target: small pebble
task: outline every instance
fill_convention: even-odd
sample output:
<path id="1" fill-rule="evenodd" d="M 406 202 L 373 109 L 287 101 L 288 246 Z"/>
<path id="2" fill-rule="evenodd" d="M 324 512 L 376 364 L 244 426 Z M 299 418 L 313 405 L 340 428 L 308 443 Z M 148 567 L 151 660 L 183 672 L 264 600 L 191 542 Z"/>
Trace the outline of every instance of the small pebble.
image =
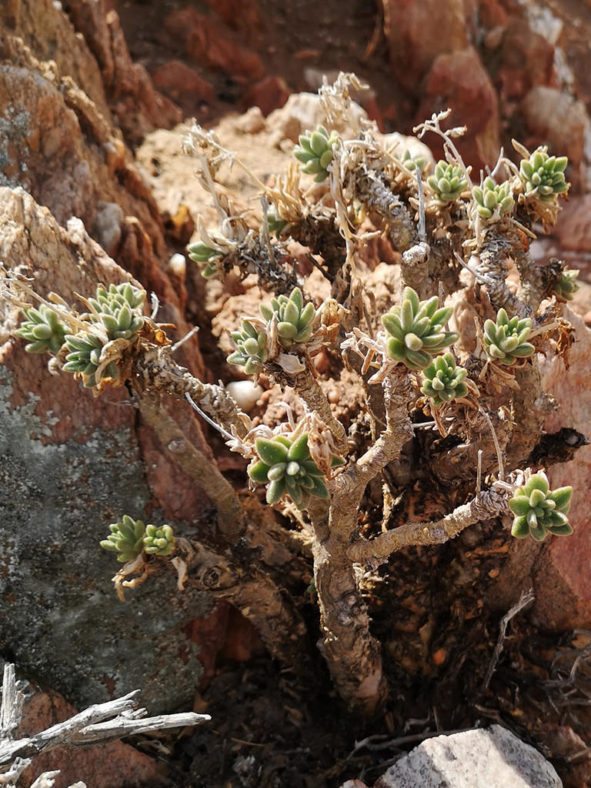
<path id="1" fill-rule="evenodd" d="M 263 389 L 258 385 L 247 379 L 242 381 L 233 381 L 227 384 L 226 388 L 228 392 L 243 411 L 247 413 L 252 410 L 256 403 L 263 393 Z"/>

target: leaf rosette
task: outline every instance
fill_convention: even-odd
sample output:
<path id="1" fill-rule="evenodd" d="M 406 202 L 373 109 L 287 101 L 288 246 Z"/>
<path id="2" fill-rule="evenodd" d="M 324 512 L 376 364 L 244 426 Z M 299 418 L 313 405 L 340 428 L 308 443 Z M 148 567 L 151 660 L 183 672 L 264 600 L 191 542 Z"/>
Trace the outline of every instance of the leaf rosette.
<path id="1" fill-rule="evenodd" d="M 446 331 L 444 326 L 453 312 L 450 307 L 438 308 L 439 300 L 437 296 L 421 302 L 416 292 L 411 287 L 405 287 L 401 305 L 394 306 L 381 320 L 389 335 L 387 342 L 387 352 L 389 357 L 403 363 L 412 370 L 422 370 L 428 367 L 434 357 L 458 339 L 458 334 Z"/>
<path id="2" fill-rule="evenodd" d="M 436 358 L 423 372 L 423 382 L 421 391 L 430 398 L 432 405 L 437 408 L 453 400 L 466 395 L 468 388 L 464 381 L 467 376 L 467 370 L 457 366 L 451 353 L 447 353 Z"/>
<path id="3" fill-rule="evenodd" d="M 529 159 L 521 159 L 519 175 L 525 189 L 525 195 L 535 197 L 543 201 L 550 201 L 560 194 L 566 194 L 570 185 L 566 182 L 564 173 L 568 164 L 568 157 L 561 157 L 549 156 L 546 147 L 539 147 L 530 155 Z"/>
<path id="4" fill-rule="evenodd" d="M 340 140 L 338 135 L 334 130 L 330 134 L 323 125 L 318 125 L 315 131 L 307 131 L 299 137 L 299 145 L 294 148 L 294 155 L 302 165 L 302 171 L 307 174 L 314 175 L 317 182 L 323 182 L 328 176 L 328 169 L 333 159 L 333 147 Z"/>
<path id="5" fill-rule="evenodd" d="M 282 294 L 275 298 L 267 305 L 261 305 L 260 310 L 265 320 L 270 321 L 276 316 L 277 322 L 277 334 L 279 341 L 284 348 L 288 349 L 294 344 L 305 344 L 311 337 L 314 330 L 314 322 L 316 315 L 315 306 L 310 302 L 305 304 L 301 288 L 295 287 L 289 296 Z"/>
<path id="6" fill-rule="evenodd" d="M 122 563 L 133 560 L 141 554 L 144 548 L 145 524 L 140 520 L 135 520 L 128 515 L 123 515 L 122 520 L 109 526 L 110 532 L 108 538 L 100 542 L 100 546 L 109 551 L 117 553 L 117 560 Z"/>
<path id="7" fill-rule="evenodd" d="M 526 341 L 531 332 L 532 322 L 530 318 L 521 319 L 516 316 L 509 319 L 505 309 L 501 307 L 497 314 L 496 323 L 490 319 L 486 320 L 484 326 L 484 342 L 487 353 L 496 363 L 511 366 L 515 364 L 519 359 L 531 356 L 535 350 L 534 346 Z"/>
<path id="8" fill-rule="evenodd" d="M 445 203 L 452 202 L 458 199 L 462 192 L 467 188 L 468 184 L 464 171 L 461 167 L 449 163 L 441 159 L 435 166 L 434 174 L 427 178 L 427 182 L 435 194 L 438 200 Z"/>
<path id="9" fill-rule="evenodd" d="M 576 280 L 577 280 L 579 274 L 578 270 L 565 269 L 561 274 L 559 279 L 555 287 L 555 293 L 561 298 L 567 301 L 569 301 L 573 299 L 575 293 L 579 290 L 579 286 Z"/>
<path id="10" fill-rule="evenodd" d="M 241 325 L 241 329 L 230 333 L 236 350 L 227 357 L 228 363 L 244 367 L 244 371 L 248 374 L 256 374 L 261 370 L 263 365 L 267 358 L 267 335 L 265 331 L 258 329 L 249 321 L 243 320 Z"/>
<path id="11" fill-rule="evenodd" d="M 308 434 L 304 433 L 297 437 L 278 435 L 270 439 L 258 438 L 255 445 L 259 459 L 252 462 L 248 468 L 248 475 L 253 482 L 267 484 L 266 501 L 272 505 L 285 495 L 289 496 L 299 508 L 306 506 L 310 496 L 328 499 L 328 493 L 323 474 L 311 458 L 308 446 Z"/>
<path id="12" fill-rule="evenodd" d="M 476 211 L 479 217 L 486 220 L 496 219 L 509 214 L 513 211 L 515 204 L 510 182 L 506 181 L 497 185 L 489 175 L 480 186 L 473 187 L 472 191 L 473 203 L 476 207 Z"/>
<path id="13" fill-rule="evenodd" d="M 570 535 L 573 531 L 566 516 L 569 512 L 572 494 L 572 487 L 566 486 L 550 492 L 548 480 L 545 473 L 540 472 L 531 476 L 523 487 L 518 488 L 509 502 L 509 507 L 515 516 L 511 532 L 514 537 L 524 538 L 530 535 L 537 541 L 543 541 L 548 534 L 559 535 Z"/>
<path id="14" fill-rule="evenodd" d="M 175 547 L 175 539 L 171 525 L 156 526 L 148 523 L 145 530 L 145 534 L 143 540 L 143 548 L 146 553 L 164 557 L 169 556 L 173 551 Z"/>
<path id="15" fill-rule="evenodd" d="M 25 347 L 27 353 L 39 353 L 50 352 L 56 355 L 63 346 L 66 329 L 54 310 L 42 303 L 38 308 L 33 307 L 23 309 L 23 314 L 26 319 L 22 321 L 19 328 L 15 333 L 29 342 Z"/>

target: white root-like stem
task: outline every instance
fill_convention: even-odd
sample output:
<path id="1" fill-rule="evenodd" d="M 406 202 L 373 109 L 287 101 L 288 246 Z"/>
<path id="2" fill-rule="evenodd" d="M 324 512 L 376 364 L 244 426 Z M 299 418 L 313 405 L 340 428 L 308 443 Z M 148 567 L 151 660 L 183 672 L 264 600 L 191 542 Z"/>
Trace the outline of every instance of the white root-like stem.
<path id="1" fill-rule="evenodd" d="M 6 664 L 4 668 L 2 707 L 0 711 L 0 784 L 10 785 L 6 781 L 7 776 L 13 782 L 13 776 L 21 773 L 33 757 L 59 747 L 78 746 L 120 738 L 127 735 L 177 727 L 193 726 L 211 720 L 209 715 L 190 712 L 186 713 L 146 717 L 146 709 L 138 709 L 137 698 L 141 690 L 135 690 L 120 698 L 92 706 L 68 719 L 32 736 L 14 740 L 11 735 L 20 722 L 22 714 L 22 694 L 15 679 L 14 665 Z"/>

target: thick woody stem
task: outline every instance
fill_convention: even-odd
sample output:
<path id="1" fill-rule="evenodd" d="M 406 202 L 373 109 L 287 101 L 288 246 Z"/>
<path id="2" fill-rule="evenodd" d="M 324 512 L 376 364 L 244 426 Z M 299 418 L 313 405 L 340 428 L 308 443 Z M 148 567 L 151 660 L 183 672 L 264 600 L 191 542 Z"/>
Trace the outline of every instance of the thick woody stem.
<path id="1" fill-rule="evenodd" d="M 338 450 L 345 455 L 348 449 L 346 430 L 333 414 L 328 400 L 323 390 L 307 365 L 303 371 L 292 375 L 285 372 L 274 364 L 273 375 L 283 385 L 288 385 L 293 388 L 304 401 L 310 410 L 316 413 L 332 433 L 336 440 Z"/>
<path id="2" fill-rule="evenodd" d="M 406 372 L 396 371 L 396 378 L 386 380 L 384 386 L 387 420 L 387 428 L 378 440 L 350 469 L 339 476 L 331 484 L 331 503 L 327 530 L 322 512 L 317 512 L 314 521 L 316 537 L 314 548 L 315 581 L 321 617 L 322 642 L 320 646 L 339 694 L 350 707 L 366 715 L 374 713 L 386 699 L 387 687 L 383 674 L 380 644 L 370 635 L 368 610 L 360 590 L 353 565 L 347 553 L 358 528 L 358 511 L 367 484 L 390 462 L 397 459 L 404 444 L 413 435 L 408 414 L 408 403 L 411 397 L 409 377 Z"/>
<path id="3" fill-rule="evenodd" d="M 136 391 L 162 392 L 184 400 L 187 393 L 199 404 L 202 409 L 216 421 L 239 438 L 244 438 L 251 427 L 250 418 L 239 409 L 236 403 L 222 386 L 204 383 L 195 378 L 191 373 L 172 359 L 168 348 L 151 347 L 135 358 L 131 381 Z"/>
<path id="4" fill-rule="evenodd" d="M 301 663 L 306 654 L 306 629 L 288 594 L 282 592 L 267 573 L 251 564 L 247 573 L 232 559 L 218 554 L 200 545 L 195 545 L 195 552 L 188 563 L 191 577 L 202 587 L 210 591 L 215 598 L 227 600 L 254 624 L 269 652 L 286 666 L 294 667 Z M 219 532 L 228 546 L 234 545 L 245 531 L 246 519 L 244 510 L 234 489 L 207 457 L 188 442 L 181 429 L 153 395 L 146 395 L 140 398 L 140 411 L 179 466 L 200 484 L 217 507 Z M 270 553 L 272 546 L 262 545 L 262 553 Z"/>
<path id="5" fill-rule="evenodd" d="M 400 252 L 405 251 L 418 242 L 418 235 L 410 213 L 397 195 L 393 193 L 386 183 L 382 173 L 361 166 L 355 173 L 354 189 L 356 198 L 372 213 L 378 215 L 387 231 L 393 247 Z"/>
<path id="6" fill-rule="evenodd" d="M 442 544 L 454 538 L 470 525 L 500 515 L 507 507 L 507 492 L 491 487 L 467 503 L 458 507 L 451 513 L 436 521 L 421 523 L 410 523 L 382 534 L 369 541 L 357 542 L 349 547 L 348 556 L 351 561 L 358 563 L 385 561 L 391 554 L 409 546 Z"/>
<path id="7" fill-rule="evenodd" d="M 511 315 L 517 315 L 523 318 L 531 315 L 531 309 L 523 304 L 521 300 L 510 291 L 506 283 L 508 268 L 507 258 L 513 253 L 513 243 L 509 238 L 493 230 L 489 230 L 486 235 L 477 257 L 473 261 L 470 266 L 480 281 L 485 284 L 493 308 L 497 310 L 504 306 Z"/>
<path id="8" fill-rule="evenodd" d="M 216 599 L 226 600 L 239 610 L 255 627 L 268 651 L 285 666 L 299 670 L 305 664 L 308 647 L 305 625 L 287 593 L 282 592 L 269 576 L 251 566 L 247 570 L 239 566 L 230 558 L 217 554 L 200 544 L 192 542 L 194 551 L 187 561 L 189 576 L 200 588 L 208 590 Z"/>
<path id="9" fill-rule="evenodd" d="M 515 379 L 520 389 L 513 394 L 512 411 L 512 420 L 514 425 L 510 440 L 505 450 L 509 467 L 516 467 L 521 465 L 528 457 L 540 438 L 546 414 L 543 407 L 539 407 L 543 396 L 540 370 L 535 355 L 531 362 L 516 371 Z"/>
<path id="10" fill-rule="evenodd" d="M 186 436 L 177 423 L 164 408 L 158 397 L 147 393 L 139 396 L 139 410 L 146 421 L 156 433 L 164 450 L 169 452 L 174 462 L 189 476 L 196 481 L 215 505 L 218 513 L 218 529 L 226 544 L 233 545 L 243 532 L 245 527 L 245 516 L 239 498 L 234 489 L 211 460 L 187 440 Z"/>

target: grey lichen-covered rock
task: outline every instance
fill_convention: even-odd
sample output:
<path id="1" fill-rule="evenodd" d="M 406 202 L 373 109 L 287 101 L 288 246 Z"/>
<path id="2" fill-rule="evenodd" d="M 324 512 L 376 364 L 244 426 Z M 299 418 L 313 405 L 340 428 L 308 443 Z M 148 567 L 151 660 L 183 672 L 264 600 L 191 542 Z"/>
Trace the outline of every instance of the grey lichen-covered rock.
<path id="1" fill-rule="evenodd" d="M 376 783 L 374 788 L 560 788 L 562 783 L 552 765 L 533 747 L 524 743 L 509 731 L 496 724 L 489 729 L 478 729 L 447 736 L 443 735 L 425 741 L 396 763 Z"/>
<path id="2" fill-rule="evenodd" d="M 119 603 L 110 581 L 119 565 L 98 546 L 108 531 L 108 524 L 126 512 L 141 518 L 149 512 L 186 522 L 187 518 L 159 493 L 158 483 L 179 474 L 161 451 L 157 478 L 146 460 L 146 444 L 126 389 L 115 389 L 96 399 L 82 390 L 70 375 L 49 375 L 46 356 L 25 354 L 23 340 L 9 336 L 18 321 L 17 309 L 4 300 L 0 307 L 0 643 L 25 675 L 34 676 L 81 708 L 141 688 L 144 703 L 157 713 L 190 703 L 201 672 L 198 645 L 192 641 L 186 625 L 210 610 L 205 594 L 177 592 L 175 570 L 166 564 L 142 587 L 128 593 L 128 602 Z M 35 289 L 45 297 L 50 289 L 72 298 L 75 292 L 90 296 L 99 281 L 106 285 L 129 278 L 85 233 L 79 221 L 64 229 L 22 189 L 0 188 L 0 258 L 9 270 L 21 266 L 33 279 Z M 196 518 L 206 499 L 202 491 L 187 491 L 187 510 Z M 177 485 L 176 497 L 186 498 Z"/>

